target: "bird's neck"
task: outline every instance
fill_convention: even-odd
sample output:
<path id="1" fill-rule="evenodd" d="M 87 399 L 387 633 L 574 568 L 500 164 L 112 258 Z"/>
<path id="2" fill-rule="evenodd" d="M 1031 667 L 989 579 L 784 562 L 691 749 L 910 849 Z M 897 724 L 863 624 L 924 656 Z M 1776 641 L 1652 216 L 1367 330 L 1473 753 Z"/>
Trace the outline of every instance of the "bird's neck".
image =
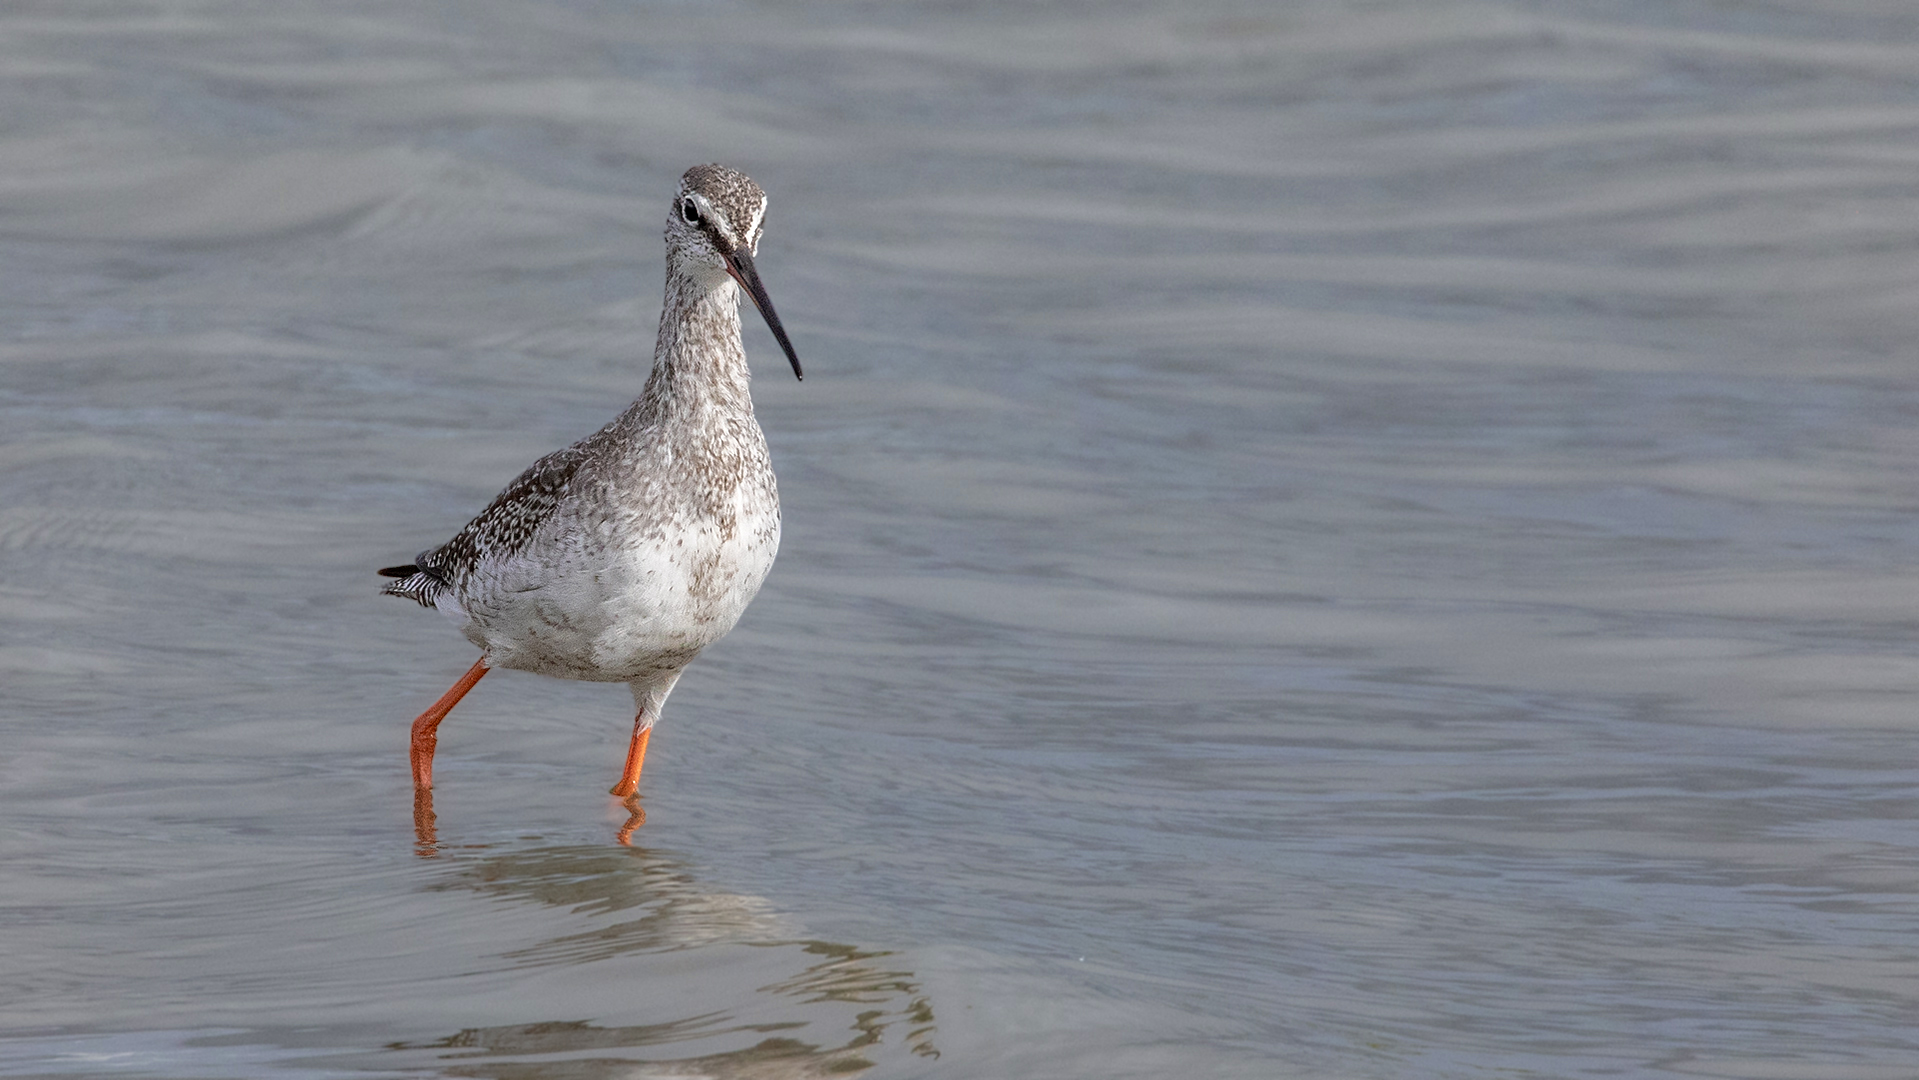
<path id="1" fill-rule="evenodd" d="M 648 420 L 663 420 L 717 409 L 751 415 L 750 376 L 741 340 L 738 288 L 729 277 L 705 282 L 669 266 L 653 367 L 637 409 Z"/>

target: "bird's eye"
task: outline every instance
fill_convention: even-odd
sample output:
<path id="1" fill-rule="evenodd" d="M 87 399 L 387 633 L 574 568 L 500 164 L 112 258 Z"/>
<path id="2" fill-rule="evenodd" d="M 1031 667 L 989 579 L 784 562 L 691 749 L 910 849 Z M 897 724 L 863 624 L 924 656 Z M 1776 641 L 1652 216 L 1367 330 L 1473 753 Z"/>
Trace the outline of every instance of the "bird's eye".
<path id="1" fill-rule="evenodd" d="M 701 219 L 699 209 L 690 198 L 682 202 L 680 208 L 683 220 L 690 224 L 698 225 Z"/>

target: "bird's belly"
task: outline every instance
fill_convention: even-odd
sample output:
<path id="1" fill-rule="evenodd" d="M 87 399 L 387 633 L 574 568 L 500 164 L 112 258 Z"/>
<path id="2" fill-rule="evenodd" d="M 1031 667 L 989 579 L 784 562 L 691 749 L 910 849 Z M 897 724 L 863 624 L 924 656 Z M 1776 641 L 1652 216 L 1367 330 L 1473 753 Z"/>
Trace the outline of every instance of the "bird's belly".
<path id="1" fill-rule="evenodd" d="M 594 551 L 576 551 L 504 578 L 499 588 L 468 601 L 466 635 L 485 650 L 490 665 L 590 681 L 635 681 L 678 669 L 735 625 L 772 567 L 779 533 L 773 528 L 726 536 L 718 528 L 697 528 L 674 533 L 670 538 L 611 544 Z"/>

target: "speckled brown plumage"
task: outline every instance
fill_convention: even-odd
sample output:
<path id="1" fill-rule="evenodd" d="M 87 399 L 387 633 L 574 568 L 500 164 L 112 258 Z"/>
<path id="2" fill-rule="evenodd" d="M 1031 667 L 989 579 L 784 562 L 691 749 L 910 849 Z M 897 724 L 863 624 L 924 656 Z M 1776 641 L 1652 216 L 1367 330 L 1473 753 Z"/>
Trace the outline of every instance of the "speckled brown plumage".
<path id="1" fill-rule="evenodd" d="M 398 579 L 383 590 L 446 613 L 482 651 L 482 663 L 577 679 L 630 682 L 640 709 L 640 731 L 650 727 L 682 667 L 735 624 L 773 563 L 781 532 L 777 489 L 765 440 L 754 414 L 739 322 L 740 285 L 763 313 L 798 375 L 799 365 L 752 265 L 763 223 L 766 195 L 750 178 L 720 165 L 688 169 L 665 227 L 668 278 L 651 373 L 637 401 L 601 430 L 534 463 L 447 542 L 419 553 L 414 564 L 381 571 Z"/>

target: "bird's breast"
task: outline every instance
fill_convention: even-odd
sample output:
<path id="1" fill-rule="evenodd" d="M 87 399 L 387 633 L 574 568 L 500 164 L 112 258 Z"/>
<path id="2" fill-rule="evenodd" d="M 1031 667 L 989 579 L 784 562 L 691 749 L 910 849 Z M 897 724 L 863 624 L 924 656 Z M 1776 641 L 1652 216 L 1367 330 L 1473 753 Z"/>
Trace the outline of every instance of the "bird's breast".
<path id="1" fill-rule="evenodd" d="M 484 646 L 494 665 L 594 681 L 630 681 L 678 668 L 737 624 L 770 570 L 780 541 L 777 497 L 769 490 L 756 499 L 751 492 L 734 492 L 714 506 L 680 506 L 672 512 L 611 502 L 596 506 L 563 530 L 566 542 L 542 546 L 544 555 L 508 574 L 469 607 L 468 635 Z"/>

